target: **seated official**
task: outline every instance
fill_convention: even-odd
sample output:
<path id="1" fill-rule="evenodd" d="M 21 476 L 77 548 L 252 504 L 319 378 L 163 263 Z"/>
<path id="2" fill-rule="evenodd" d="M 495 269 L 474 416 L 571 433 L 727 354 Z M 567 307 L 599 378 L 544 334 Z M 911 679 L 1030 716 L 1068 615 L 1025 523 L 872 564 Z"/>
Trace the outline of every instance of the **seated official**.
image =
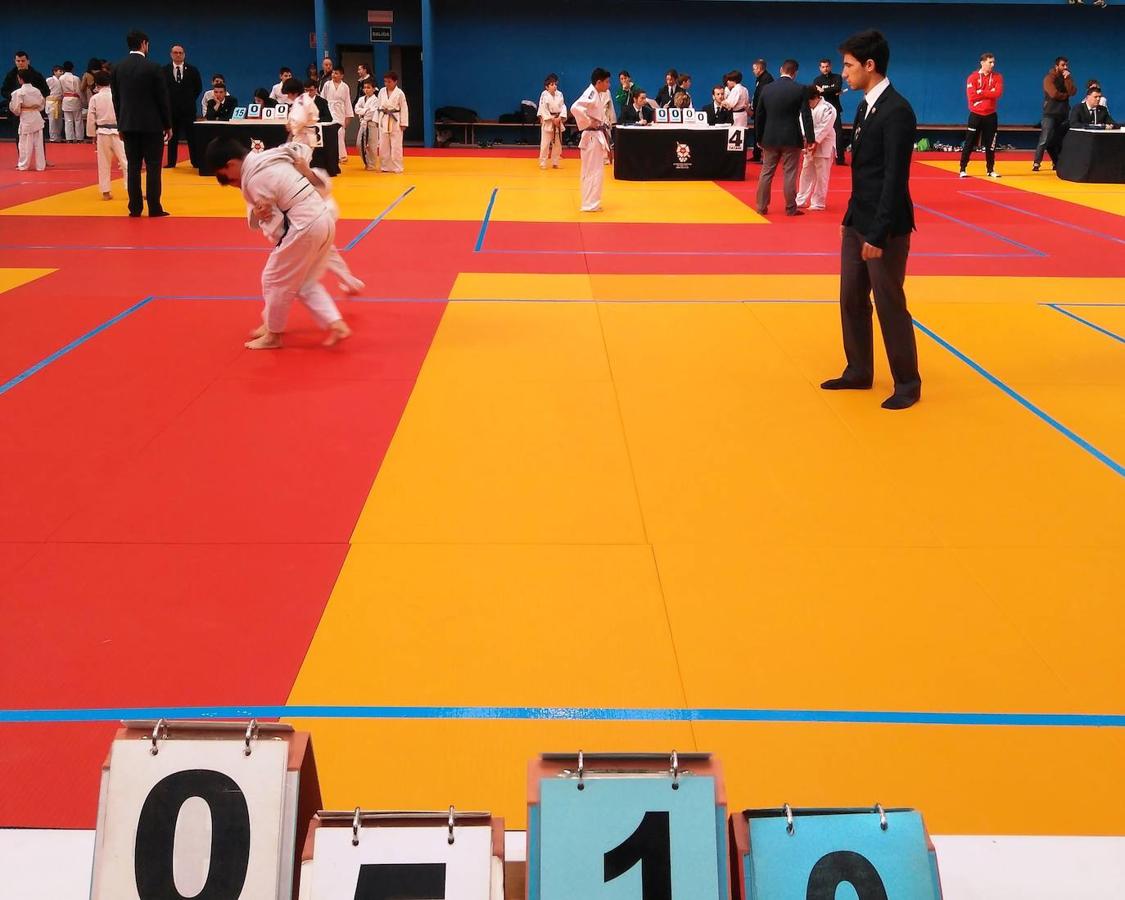
<path id="1" fill-rule="evenodd" d="M 661 87 L 656 96 L 655 101 L 659 108 L 665 108 L 671 106 L 672 100 L 676 91 L 679 74 L 676 69 L 669 69 L 665 74 L 665 84 Z"/>
<path id="2" fill-rule="evenodd" d="M 232 118 L 236 102 L 234 97 L 228 95 L 225 84 L 218 84 L 213 87 L 213 95 L 206 108 L 205 119 L 209 121 L 228 121 Z"/>
<path id="3" fill-rule="evenodd" d="M 624 125 L 644 125 L 653 124 L 655 117 L 655 112 L 649 102 L 645 90 L 633 87 L 633 102 L 625 106 L 620 117 L 619 124 Z"/>
<path id="4" fill-rule="evenodd" d="M 690 75 L 682 72 L 677 78 L 675 91 L 672 105 L 678 108 L 688 108 L 693 106 L 690 90 L 691 90 L 692 80 Z M 686 102 L 679 100 L 681 94 L 686 95 Z"/>
<path id="5" fill-rule="evenodd" d="M 1100 87 L 1093 85 L 1087 91 L 1085 101 L 1071 109 L 1069 117 L 1069 126 L 1078 128 L 1093 126 L 1116 126 L 1116 122 L 1111 116 L 1107 106 L 1102 103 L 1103 98 Z"/>
<path id="6" fill-rule="evenodd" d="M 278 101 L 272 98 L 271 90 L 261 87 L 255 90 L 253 102 L 259 105 L 263 108 L 273 108 L 278 105 Z"/>
<path id="7" fill-rule="evenodd" d="M 733 113 L 731 109 L 725 107 L 723 102 L 726 95 L 726 89 L 721 84 L 712 88 L 712 101 L 705 109 L 707 116 L 708 124 L 712 126 L 719 125 L 733 125 Z"/>

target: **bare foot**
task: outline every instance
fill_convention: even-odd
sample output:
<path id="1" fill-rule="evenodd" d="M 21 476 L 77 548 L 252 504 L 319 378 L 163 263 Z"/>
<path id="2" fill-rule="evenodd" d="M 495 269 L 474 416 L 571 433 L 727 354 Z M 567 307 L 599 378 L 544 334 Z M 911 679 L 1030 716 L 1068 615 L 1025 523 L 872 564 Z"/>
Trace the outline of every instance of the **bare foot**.
<path id="1" fill-rule="evenodd" d="M 324 341 L 323 346 L 329 347 L 351 336 L 352 332 L 348 325 L 341 318 L 328 325 L 328 335 Z"/>
<path id="2" fill-rule="evenodd" d="M 339 284 L 340 289 L 343 293 L 354 296 L 357 295 L 365 289 L 365 283 L 358 279 L 353 277 L 350 281 L 341 281 Z"/>
<path id="3" fill-rule="evenodd" d="M 259 326 L 255 329 L 250 332 L 250 338 L 258 338 L 262 337 L 266 335 L 268 331 L 264 324 Z"/>
<path id="4" fill-rule="evenodd" d="M 102 199 L 106 201 L 112 200 L 112 193 L 107 191 L 102 193 Z"/>
<path id="5" fill-rule="evenodd" d="M 279 349 L 281 346 L 281 335 L 267 331 L 264 335 L 254 340 L 246 342 L 244 345 L 247 349 L 256 350 L 262 350 Z"/>

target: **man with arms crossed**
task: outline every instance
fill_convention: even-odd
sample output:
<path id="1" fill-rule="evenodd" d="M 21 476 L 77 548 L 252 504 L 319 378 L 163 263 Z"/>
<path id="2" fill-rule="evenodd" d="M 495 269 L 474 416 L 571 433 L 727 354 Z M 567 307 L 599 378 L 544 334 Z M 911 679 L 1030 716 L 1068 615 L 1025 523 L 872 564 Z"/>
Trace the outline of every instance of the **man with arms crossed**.
<path id="1" fill-rule="evenodd" d="M 969 115 L 967 130 L 960 161 L 960 177 L 968 178 L 967 167 L 978 139 L 985 151 L 987 176 L 995 178 L 1001 177 L 994 171 L 996 141 L 998 124 L 997 103 L 1003 93 L 1003 77 L 995 71 L 995 56 L 991 53 L 983 53 L 980 58 L 980 69 L 968 77 L 966 87 Z"/>
<path id="2" fill-rule="evenodd" d="M 872 292 L 894 381 L 894 393 L 881 404 L 886 409 L 906 409 L 919 401 L 921 385 L 913 324 L 903 288 L 914 222 L 913 207 L 909 191 L 909 174 L 917 121 L 910 104 L 891 85 L 886 75 L 890 52 L 886 39 L 877 31 L 866 31 L 850 37 L 839 47 L 843 57 L 843 74 L 852 89 L 865 93 L 856 113 L 852 141 L 852 192 L 842 226 L 840 299 L 843 341 L 847 364 L 842 376 L 823 382 L 824 390 L 867 390 L 873 386 L 873 366 Z"/>

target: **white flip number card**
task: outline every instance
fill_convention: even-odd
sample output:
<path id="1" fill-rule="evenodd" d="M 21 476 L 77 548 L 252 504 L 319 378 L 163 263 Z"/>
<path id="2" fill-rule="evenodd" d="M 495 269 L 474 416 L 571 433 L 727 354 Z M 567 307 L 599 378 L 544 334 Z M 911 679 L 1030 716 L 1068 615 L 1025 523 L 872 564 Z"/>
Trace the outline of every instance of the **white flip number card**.
<path id="1" fill-rule="evenodd" d="M 668 121 L 671 123 L 682 123 L 683 119 L 683 110 L 679 108 L 673 107 L 668 109 Z"/>
<path id="2" fill-rule="evenodd" d="M 278 103 L 276 107 L 275 106 L 276 118 L 285 119 L 288 117 L 289 109 L 289 104 L 283 103 Z"/>
<path id="3" fill-rule="evenodd" d="M 231 723 L 166 723 L 162 720 L 148 731 L 130 727 L 117 732 L 103 776 L 95 848 L 92 900 L 172 900 L 195 898 L 210 900 L 288 900 L 293 896 L 298 810 L 303 751 L 316 782 L 307 733 L 294 743 L 295 731 L 288 725 Z M 319 805 L 319 789 L 311 795 Z"/>
<path id="4" fill-rule="evenodd" d="M 276 107 L 264 107 L 261 112 L 261 118 L 264 120 L 274 120 L 277 116 Z"/>
<path id="5" fill-rule="evenodd" d="M 733 152 L 744 151 L 745 147 L 745 138 L 744 129 L 732 126 L 728 126 L 728 133 L 727 148 L 728 152 Z"/>
<path id="6" fill-rule="evenodd" d="M 301 900 L 504 900 L 503 853 L 503 822 L 483 812 L 361 811 L 346 812 L 321 812 L 315 817 L 307 839 L 301 878 Z"/>
<path id="7" fill-rule="evenodd" d="M 661 107 L 657 109 L 655 113 L 655 123 L 669 123 L 669 109 Z"/>

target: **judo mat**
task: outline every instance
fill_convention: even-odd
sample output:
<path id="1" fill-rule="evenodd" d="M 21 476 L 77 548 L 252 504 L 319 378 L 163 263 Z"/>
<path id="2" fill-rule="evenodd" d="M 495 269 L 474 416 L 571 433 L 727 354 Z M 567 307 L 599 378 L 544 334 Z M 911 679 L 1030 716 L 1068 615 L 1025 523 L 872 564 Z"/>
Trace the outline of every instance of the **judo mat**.
<path id="1" fill-rule="evenodd" d="M 1119 834 L 1125 831 L 1125 607 L 1121 606 L 1125 521 L 1125 187 L 1064 184 L 1021 157 L 1002 156 L 1003 181 L 958 178 L 949 156 L 918 156 L 911 173 L 918 218 L 907 287 L 919 345 L 924 399 L 904 414 L 878 408 L 891 389 L 879 338 L 874 392 L 824 393 L 817 385 L 843 368 L 837 300 L 839 228 L 850 172 L 834 167 L 827 212 L 784 218 L 778 183 L 770 216 L 753 212 L 756 169 L 744 183 L 606 184 L 603 213 L 579 215 L 577 158 L 543 172 L 528 153 L 412 152 L 403 175 L 364 173 L 354 157 L 334 186 L 342 211 L 337 244 L 367 289 L 340 304 L 356 335 L 330 351 L 303 310 L 295 309 L 284 351 L 251 353 L 241 343 L 260 317 L 259 273 L 269 248 L 246 228 L 240 195 L 185 167 L 164 173 L 167 220 L 126 219 L 121 180 L 102 202 L 90 147 L 50 147 L 47 173 L 0 173 L 0 641 L 0 826 L 93 827 L 101 762 L 118 719 L 160 715 L 280 718 L 312 731 L 326 805 L 338 808 L 483 808 L 524 826 L 526 761 L 541 750 L 710 750 L 723 759 L 731 806 L 915 805 L 936 834 Z"/>

